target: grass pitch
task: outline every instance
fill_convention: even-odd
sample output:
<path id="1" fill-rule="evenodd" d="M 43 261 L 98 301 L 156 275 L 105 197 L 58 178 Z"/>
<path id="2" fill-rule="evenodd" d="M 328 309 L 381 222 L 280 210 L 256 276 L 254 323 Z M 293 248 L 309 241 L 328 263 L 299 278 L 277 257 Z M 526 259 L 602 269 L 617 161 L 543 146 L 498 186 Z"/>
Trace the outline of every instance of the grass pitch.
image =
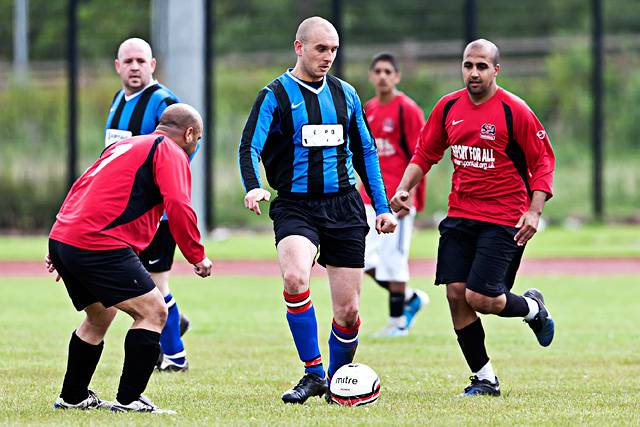
<path id="1" fill-rule="evenodd" d="M 1 279 L 0 289 L 3 300 L 0 321 L 0 424 L 93 425 L 365 425 L 640 425 L 640 385 L 638 289 L 637 277 L 523 277 L 516 286 L 519 293 L 532 285 L 542 289 L 558 325 L 554 343 L 547 350 L 540 347 L 528 327 L 516 319 L 483 318 L 489 352 L 502 385 L 503 397 L 457 398 L 457 394 L 467 385 L 468 372 L 451 327 L 443 288 L 431 286 L 427 280 L 415 280 L 413 285 L 425 289 L 433 301 L 420 315 L 409 337 L 383 340 L 372 338 L 372 334 L 387 322 L 386 294 L 369 280 L 365 280 L 362 295 L 362 330 L 356 360 L 374 367 L 381 379 L 382 393 L 376 405 L 358 408 L 331 407 L 316 397 L 302 406 L 284 406 L 279 395 L 299 379 L 302 373 L 286 322 L 280 282 L 277 278 L 256 279 L 224 277 L 202 280 L 195 277 L 174 277 L 172 288 L 181 309 L 191 319 L 193 328 L 185 338 L 191 369 L 187 374 L 154 374 L 145 393 L 160 406 L 177 410 L 179 415 L 111 414 L 107 412 L 53 411 L 50 407 L 60 388 L 65 368 L 68 338 L 83 316 L 74 311 L 62 285 L 46 279 Z M 121 368 L 124 336 L 131 320 L 121 312 L 106 339 L 105 350 L 91 386 L 103 399 L 114 399 Z M 313 279 L 312 296 L 317 312 L 322 353 L 328 358 L 326 346 L 331 318 L 328 287 L 324 279 Z"/>
<path id="2" fill-rule="evenodd" d="M 589 257 L 640 257 L 640 226 L 628 225 L 595 225 L 571 229 L 551 227 L 537 233 L 527 246 L 526 258 Z M 204 241 L 209 257 L 213 260 L 270 259 L 277 259 L 272 231 L 262 232 L 232 231 L 225 238 L 209 239 Z M 25 261 L 42 260 L 47 250 L 47 237 L 42 236 L 0 236 L 0 261 Z M 432 229 L 416 229 L 412 239 L 411 258 L 435 258 L 437 254 L 439 231 Z M 176 258 L 182 258 L 179 249 L 176 253 Z"/>

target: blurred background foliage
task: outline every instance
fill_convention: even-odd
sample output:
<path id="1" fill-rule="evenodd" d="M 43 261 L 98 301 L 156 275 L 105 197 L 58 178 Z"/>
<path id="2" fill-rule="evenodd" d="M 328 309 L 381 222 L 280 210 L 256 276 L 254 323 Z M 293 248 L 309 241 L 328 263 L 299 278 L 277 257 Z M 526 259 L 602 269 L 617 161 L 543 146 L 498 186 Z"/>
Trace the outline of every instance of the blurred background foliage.
<path id="1" fill-rule="evenodd" d="M 478 3 L 478 35 L 494 40 L 502 49 L 502 71 L 498 83 L 526 100 L 546 126 L 557 154 L 556 196 L 549 204 L 544 215 L 556 224 L 589 221 L 591 213 L 591 88 L 590 3 L 579 0 L 519 0 L 484 0 Z M 12 43 L 0 43 L 0 201 L 0 229 L 48 230 L 66 191 L 65 175 L 66 143 L 66 79 L 64 58 L 66 46 L 66 0 L 29 0 L 30 69 L 28 83 L 20 83 L 11 72 Z M 330 18 L 331 0 L 269 0 L 216 0 L 215 104 L 216 108 L 214 198 L 215 215 L 219 226 L 269 226 L 268 221 L 245 213 L 242 203 L 243 192 L 235 165 L 238 140 L 257 91 L 295 62 L 291 47 L 297 25 L 304 16 L 321 15 Z M 364 100 L 374 95 L 366 79 L 370 58 L 381 50 L 395 52 L 401 61 L 403 76 L 400 88 L 419 103 L 427 115 L 439 97 L 461 87 L 460 57 L 463 46 L 463 0 L 408 1 L 344 0 L 343 54 L 345 78 L 356 87 Z M 640 161 L 638 108 L 640 92 L 640 1 L 610 0 L 605 1 L 605 42 L 605 209 L 607 221 L 631 221 L 640 219 Z M 152 0 L 81 0 L 79 10 L 79 46 L 81 59 L 79 109 L 80 170 L 90 165 L 102 149 L 104 123 L 111 98 L 120 85 L 112 63 L 119 42 L 134 35 L 152 41 Z M 429 175 L 427 209 L 418 219 L 428 226 L 446 210 L 451 168 L 446 158 Z M 0 37 L 8 42 L 13 39 L 12 26 L 13 0 L 0 0 Z M 162 52 L 156 48 L 159 65 L 157 76 L 162 81 Z"/>

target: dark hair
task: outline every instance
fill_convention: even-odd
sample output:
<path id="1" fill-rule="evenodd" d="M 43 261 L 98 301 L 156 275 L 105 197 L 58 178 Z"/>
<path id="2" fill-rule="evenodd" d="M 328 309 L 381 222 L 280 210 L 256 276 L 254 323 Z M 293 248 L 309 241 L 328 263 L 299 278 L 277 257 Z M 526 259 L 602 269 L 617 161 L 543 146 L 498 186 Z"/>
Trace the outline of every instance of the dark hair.
<path id="1" fill-rule="evenodd" d="M 386 52 L 382 52 L 375 55 L 372 60 L 370 67 L 370 70 L 372 70 L 378 62 L 382 61 L 389 62 L 397 73 L 399 71 L 399 67 L 396 59 L 394 55 L 390 53 Z"/>

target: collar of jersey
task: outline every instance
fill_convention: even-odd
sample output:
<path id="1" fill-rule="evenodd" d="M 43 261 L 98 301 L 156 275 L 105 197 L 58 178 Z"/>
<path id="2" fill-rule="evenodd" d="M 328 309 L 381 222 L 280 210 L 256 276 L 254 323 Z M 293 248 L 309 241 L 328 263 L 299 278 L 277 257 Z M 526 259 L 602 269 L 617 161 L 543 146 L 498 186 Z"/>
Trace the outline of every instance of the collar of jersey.
<path id="1" fill-rule="evenodd" d="M 142 90 L 127 96 L 126 94 L 124 97 L 127 102 L 136 97 L 146 90 L 148 88 L 158 83 L 158 81 L 154 79 L 153 78 L 147 86 L 145 86 Z"/>
<path id="2" fill-rule="evenodd" d="M 318 88 L 317 89 L 309 85 L 303 81 L 294 76 L 291 72 L 293 69 L 291 68 L 287 70 L 286 75 L 292 79 L 296 82 L 317 95 L 318 94 L 325 88 L 326 84 L 326 76 L 323 77 L 323 84 Z"/>

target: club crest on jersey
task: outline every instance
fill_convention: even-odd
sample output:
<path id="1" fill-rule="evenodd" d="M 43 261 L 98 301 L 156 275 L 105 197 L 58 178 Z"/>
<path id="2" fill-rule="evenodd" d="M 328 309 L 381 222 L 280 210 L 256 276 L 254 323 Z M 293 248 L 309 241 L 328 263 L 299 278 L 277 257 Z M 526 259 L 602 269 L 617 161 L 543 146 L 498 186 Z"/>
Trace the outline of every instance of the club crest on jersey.
<path id="1" fill-rule="evenodd" d="M 394 128 L 394 122 L 392 118 L 385 118 L 382 125 L 382 130 L 385 132 L 389 133 L 393 132 Z"/>
<path id="2" fill-rule="evenodd" d="M 495 140 L 496 138 L 496 127 L 494 124 L 490 124 L 484 123 L 486 124 L 482 124 L 481 129 L 480 138 L 488 140 Z"/>

